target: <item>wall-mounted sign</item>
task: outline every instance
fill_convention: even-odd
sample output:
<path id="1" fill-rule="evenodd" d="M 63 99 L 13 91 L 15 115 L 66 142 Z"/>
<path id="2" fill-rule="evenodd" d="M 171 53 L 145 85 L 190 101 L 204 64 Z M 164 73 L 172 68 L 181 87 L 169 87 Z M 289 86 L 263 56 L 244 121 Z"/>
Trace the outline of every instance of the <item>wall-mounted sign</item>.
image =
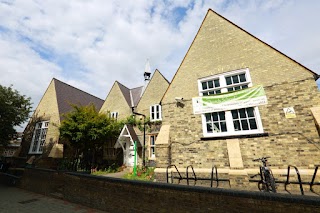
<path id="1" fill-rule="evenodd" d="M 193 103 L 193 110 L 194 114 L 201 114 L 206 113 L 223 111 L 244 108 L 258 106 L 267 104 L 267 99 L 264 90 L 262 86 L 257 86 L 246 89 L 238 90 L 238 91 L 209 96 L 196 97 L 192 99 Z"/>
<path id="2" fill-rule="evenodd" d="M 283 108 L 285 115 L 286 118 L 296 118 L 296 114 L 294 108 L 293 107 L 289 107 L 287 108 Z"/>

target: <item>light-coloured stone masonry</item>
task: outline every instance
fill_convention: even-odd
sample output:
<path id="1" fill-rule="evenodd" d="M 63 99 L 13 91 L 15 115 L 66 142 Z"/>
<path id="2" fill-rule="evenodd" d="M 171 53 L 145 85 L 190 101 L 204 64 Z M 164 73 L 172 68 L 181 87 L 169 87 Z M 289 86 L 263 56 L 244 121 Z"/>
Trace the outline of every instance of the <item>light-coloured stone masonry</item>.
<path id="1" fill-rule="evenodd" d="M 159 104 L 165 92 L 169 85 L 169 83 L 164 77 L 158 70 L 155 70 L 155 71 L 140 100 L 136 109 L 136 112 L 146 115 L 146 117 L 151 117 L 150 112 L 150 106 L 154 105 Z M 151 124 L 146 130 L 146 150 L 145 155 L 147 160 L 156 160 L 156 158 L 151 158 L 150 155 L 150 136 L 153 135 L 157 135 L 161 126 L 161 124 L 156 125 L 152 123 Z M 142 140 L 142 133 L 140 133 L 140 137 Z M 157 145 L 155 149 L 157 153 Z"/>
<path id="2" fill-rule="evenodd" d="M 269 161 L 272 165 L 281 168 L 286 168 L 289 164 L 308 168 L 320 163 L 319 136 L 310 109 L 314 105 L 318 104 L 319 99 L 315 85 L 313 91 L 309 90 L 310 84 L 314 84 L 314 79 L 309 79 L 300 82 L 286 83 L 268 87 L 265 88 L 268 100 L 268 105 L 259 107 L 263 127 L 268 136 L 247 138 L 239 138 L 240 149 L 245 168 L 256 167 L 256 163 L 252 162 L 252 158 L 257 158 L 263 156 L 268 156 L 272 157 Z M 196 165 L 201 168 L 209 168 L 213 165 L 224 168 L 230 166 L 227 147 L 227 141 L 223 139 L 216 140 L 213 138 L 209 140 L 201 140 L 202 134 L 201 115 L 193 115 L 192 108 L 192 102 L 186 99 L 184 107 L 179 107 L 172 103 L 163 105 L 163 110 L 165 117 L 165 123 L 170 123 L 170 139 L 171 151 L 170 153 L 171 163 L 180 166 Z M 283 107 L 294 107 L 297 117 L 289 119 L 285 118 Z"/>
<path id="3" fill-rule="evenodd" d="M 118 112 L 118 119 L 121 120 L 125 119 L 129 116 L 131 115 L 131 108 L 128 104 L 128 103 L 124 97 L 119 87 L 119 83 L 117 82 L 115 82 L 108 95 L 103 105 L 100 110 L 100 113 L 117 112 Z"/>
<path id="4" fill-rule="evenodd" d="M 267 105 L 259 107 L 263 128 L 266 135 L 257 137 L 237 137 L 240 149 L 240 155 L 233 153 L 239 159 L 243 159 L 243 168 L 258 168 L 258 163 L 252 163 L 252 159 L 264 156 L 270 156 L 270 165 L 279 168 L 285 168 L 290 164 L 305 168 L 313 168 L 314 164 L 320 164 L 319 136 L 311 113 L 310 108 L 320 104 L 319 93 L 312 72 L 264 43 L 260 41 L 213 12 L 209 11 L 197 35 L 162 100 L 163 118 L 163 124 L 170 125 L 170 135 L 167 147 L 163 147 L 163 151 L 157 150 L 162 156 L 158 160 L 162 162 L 156 165 L 163 168 L 166 161 L 181 167 L 185 167 L 191 164 L 198 168 L 210 168 L 215 165 L 221 168 L 230 168 L 230 160 L 228 151 L 227 140 L 223 138 L 203 140 L 201 116 L 193 114 L 191 98 L 199 95 L 197 79 L 243 68 L 249 69 L 253 85 L 263 85 L 268 101 Z M 283 108 L 294 107 L 296 118 L 286 119 L 284 113 Z M 183 104 L 178 106 L 175 101 L 175 97 L 183 97 Z M 244 171 L 243 178 L 247 178 Z M 238 181 L 235 177 L 233 181 Z"/>
<path id="5" fill-rule="evenodd" d="M 312 77 L 312 74 L 306 69 L 264 43 L 253 37 L 213 12 L 209 11 L 201 28 L 185 57 L 174 78 L 169 88 L 162 101 L 164 103 L 168 103 L 173 102 L 175 97 L 182 97 L 185 99 L 190 99 L 198 95 L 198 88 L 196 82 L 200 78 L 243 68 L 249 68 L 253 84 L 267 86 L 287 82 L 297 81 Z"/>
<path id="6" fill-rule="evenodd" d="M 56 96 L 56 92 L 55 87 L 54 80 L 52 80 L 42 98 L 34 113 L 32 118 L 26 128 L 24 135 L 24 140 L 22 143 L 22 151 L 19 156 L 26 156 L 29 152 L 29 148 L 31 144 L 34 131 L 35 122 L 40 121 L 46 121 L 46 120 L 50 121 L 49 124 L 45 144 L 42 156 L 46 158 L 49 154 L 54 143 L 56 143 L 59 139 L 59 131 L 58 127 L 60 124 L 60 116 L 58 110 L 58 106 Z"/>
<path id="7" fill-rule="evenodd" d="M 150 117 L 150 106 L 157 104 L 159 104 L 165 92 L 169 85 L 168 81 L 166 80 L 158 70 L 155 70 L 155 71 L 141 98 L 138 104 L 136 111 L 140 113 L 144 114 L 149 117 Z"/>

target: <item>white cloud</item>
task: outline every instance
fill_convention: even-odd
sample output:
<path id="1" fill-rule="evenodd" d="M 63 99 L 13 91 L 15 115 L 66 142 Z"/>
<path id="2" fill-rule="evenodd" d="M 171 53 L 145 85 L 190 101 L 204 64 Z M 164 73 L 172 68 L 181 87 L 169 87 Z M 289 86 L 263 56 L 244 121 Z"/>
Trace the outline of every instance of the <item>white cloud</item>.
<path id="1" fill-rule="evenodd" d="M 54 77 L 99 97 L 105 98 L 115 79 L 130 87 L 138 86 L 143 84 L 142 76 L 146 59 L 150 59 L 151 69 L 158 68 L 169 80 L 173 77 L 194 37 L 208 9 L 211 8 L 236 24 L 299 62 L 315 71 L 319 71 L 320 59 L 320 43 L 318 39 L 320 32 L 318 25 L 320 1 L 312 0 L 303 1 L 291 0 L 250 0 L 246 1 L 232 0 L 203 0 L 199 1 L 185 0 L 150 1 L 146 0 L 127 1 L 83 0 L 56 1 L 48 0 L 21 0 L 4 2 L 0 0 L 0 84 L 7 86 L 11 84 L 22 93 L 31 96 L 36 106 L 53 76 Z"/>

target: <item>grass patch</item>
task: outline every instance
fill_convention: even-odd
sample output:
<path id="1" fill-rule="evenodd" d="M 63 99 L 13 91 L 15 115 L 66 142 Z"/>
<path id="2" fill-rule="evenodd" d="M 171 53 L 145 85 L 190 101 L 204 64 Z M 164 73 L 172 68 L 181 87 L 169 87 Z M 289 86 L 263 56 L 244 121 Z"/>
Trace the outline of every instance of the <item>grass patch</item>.
<path id="1" fill-rule="evenodd" d="M 154 172 L 155 168 L 153 167 L 137 167 L 137 175 L 135 176 L 133 172 L 132 172 L 125 174 L 123 178 L 133 180 L 151 181 L 155 180 L 154 179 Z"/>
<path id="2" fill-rule="evenodd" d="M 114 164 L 112 164 L 112 165 L 105 169 L 100 170 L 91 172 L 92 175 L 96 175 L 99 176 L 111 173 L 114 173 L 123 171 L 124 167 L 120 166 L 122 167 L 117 166 Z"/>

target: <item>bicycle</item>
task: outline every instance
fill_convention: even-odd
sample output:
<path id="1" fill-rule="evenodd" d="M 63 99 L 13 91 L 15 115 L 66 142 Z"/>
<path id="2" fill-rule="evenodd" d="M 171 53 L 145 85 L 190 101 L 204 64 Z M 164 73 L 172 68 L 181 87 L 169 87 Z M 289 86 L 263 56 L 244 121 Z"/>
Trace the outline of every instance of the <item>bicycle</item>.
<path id="1" fill-rule="evenodd" d="M 271 192 L 276 193 L 276 187 L 275 180 L 272 173 L 271 169 L 267 166 L 267 159 L 271 157 L 261 157 L 263 158 L 253 159 L 253 161 L 261 161 L 262 165 L 261 167 L 260 165 L 260 173 L 259 173 L 250 177 L 253 178 L 259 175 L 261 179 L 258 182 L 258 187 L 260 191 Z"/>

